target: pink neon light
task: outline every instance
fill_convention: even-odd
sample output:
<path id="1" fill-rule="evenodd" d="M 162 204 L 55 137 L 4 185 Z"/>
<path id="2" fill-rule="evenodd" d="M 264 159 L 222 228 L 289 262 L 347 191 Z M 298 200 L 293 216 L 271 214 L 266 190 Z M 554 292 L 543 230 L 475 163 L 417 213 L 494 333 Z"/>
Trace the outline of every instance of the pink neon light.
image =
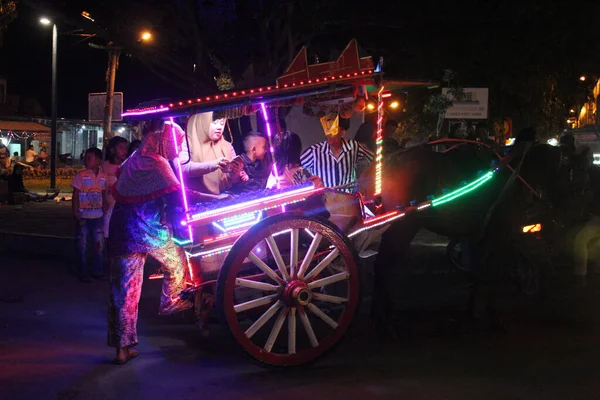
<path id="1" fill-rule="evenodd" d="M 170 109 L 169 107 L 161 107 L 163 108 L 158 108 L 141 111 L 132 111 L 123 113 L 122 116 L 135 116 L 151 114 L 166 111 Z"/>
<path id="2" fill-rule="evenodd" d="M 181 166 L 179 162 L 179 157 L 176 162 L 179 176 L 179 178 L 181 185 L 181 192 L 185 211 L 186 215 L 186 220 L 188 217 L 187 215 L 189 208 L 185 189 L 185 185 L 183 177 L 182 170 Z M 177 142 L 176 132 L 174 126 L 174 121 L 172 117 L 170 117 L 171 127 L 172 134 L 175 147 L 176 153 L 179 154 L 179 150 Z M 188 225 L 188 231 L 190 240 L 193 241 L 193 235 L 192 231 L 191 226 Z"/>
<path id="3" fill-rule="evenodd" d="M 209 219 L 212 220 L 225 218 L 230 215 L 241 213 L 258 206 L 259 207 L 264 208 L 274 203 L 281 201 L 283 202 L 298 198 L 304 198 L 311 194 L 324 190 L 323 188 L 316 188 L 312 187 L 303 187 L 295 190 L 242 203 L 224 207 L 219 209 L 206 211 L 193 215 L 189 221 L 188 219 L 188 224 L 197 222 Z"/>
<path id="4" fill-rule="evenodd" d="M 276 179 L 276 185 L 277 189 L 280 189 L 280 185 L 278 173 L 276 165 L 275 155 L 274 152 L 274 148 L 272 144 L 272 140 L 271 129 L 270 124 L 268 120 L 268 115 L 266 109 L 265 103 L 261 103 L 261 107 L 263 115 L 267 129 L 267 131 L 269 142 L 271 157 L 273 161 L 273 172 Z M 282 212 L 285 212 L 285 206 L 282 206 Z"/>

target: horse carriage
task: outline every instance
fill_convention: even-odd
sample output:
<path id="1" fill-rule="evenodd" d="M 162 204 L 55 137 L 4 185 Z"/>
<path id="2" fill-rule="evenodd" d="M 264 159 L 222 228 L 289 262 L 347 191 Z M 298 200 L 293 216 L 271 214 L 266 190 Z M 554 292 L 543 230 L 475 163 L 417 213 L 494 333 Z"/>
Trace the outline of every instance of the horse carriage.
<path id="1" fill-rule="evenodd" d="M 372 185 L 368 190 L 348 192 L 347 187 L 331 188 L 316 187 L 311 183 L 284 189 L 263 190 L 223 200 L 200 204 L 190 204 L 185 194 L 185 180 L 180 165 L 174 166 L 182 184 L 183 208 L 181 216 L 174 224 L 174 242 L 185 248 L 190 286 L 181 296 L 194 296 L 198 309 L 206 310 L 207 299 L 214 298 L 214 307 L 236 342 L 251 356 L 263 363 L 276 366 L 293 366 L 312 362 L 336 345 L 344 337 L 360 305 L 360 266 L 363 259 L 377 254 L 378 240 L 389 226 L 411 215 L 439 208 L 486 185 L 504 165 L 495 165 L 468 182 L 464 182 L 451 190 L 404 204 L 389 205 L 385 200 L 382 126 L 385 88 L 380 66 L 375 67 L 370 57 L 359 57 L 356 42 L 352 41 L 336 62 L 307 65 L 305 48 L 300 52 L 283 76 L 272 86 L 218 93 L 214 95 L 129 110 L 122 115 L 131 121 L 158 117 L 167 120 L 209 111 L 226 110 L 233 115 L 255 115 L 263 120 L 272 154 L 277 130 L 275 116 L 278 107 L 301 104 L 302 99 L 313 98 L 332 102 L 351 97 L 367 86 L 376 87 L 374 94 L 377 110 L 376 147 L 371 178 Z"/>

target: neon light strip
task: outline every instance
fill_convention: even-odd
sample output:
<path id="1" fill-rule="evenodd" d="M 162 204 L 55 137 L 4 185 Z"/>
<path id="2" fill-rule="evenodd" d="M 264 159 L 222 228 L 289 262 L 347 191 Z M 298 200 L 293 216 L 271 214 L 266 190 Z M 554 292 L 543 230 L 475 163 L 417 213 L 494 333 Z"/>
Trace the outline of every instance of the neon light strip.
<path id="1" fill-rule="evenodd" d="M 482 185 L 493 177 L 493 172 L 489 171 L 484 175 L 476 180 L 468 184 L 463 187 L 432 201 L 431 203 L 433 207 L 446 203 L 464 195 L 474 190 Z"/>
<path id="2" fill-rule="evenodd" d="M 372 218 L 365 220 L 364 224 L 370 224 L 375 222 L 398 214 L 398 211 L 393 211 L 383 215 Z"/>
<path id="3" fill-rule="evenodd" d="M 188 219 L 188 214 L 189 208 L 186 194 L 185 185 L 183 177 L 182 170 L 179 160 L 178 156 L 174 161 L 177 167 L 179 176 L 179 180 L 181 184 L 181 191 L 184 208 L 185 214 Z M 170 118 L 172 135 L 176 152 L 179 156 L 179 150 L 177 142 L 177 139 L 174 126 L 174 120 L 172 117 Z M 193 242 L 193 235 L 192 231 L 191 226 L 188 226 L 189 240 Z"/>
<path id="4" fill-rule="evenodd" d="M 123 117 L 130 116 L 138 116 L 152 114 L 167 111 L 171 108 L 167 107 L 161 107 L 163 108 L 149 109 L 151 110 L 141 111 L 136 111 L 126 112 L 120 115 Z"/>
<path id="5" fill-rule="evenodd" d="M 321 188 L 314 188 L 314 186 L 307 186 L 287 192 L 267 197 L 225 207 L 214 210 L 211 210 L 199 213 L 192 216 L 188 223 L 193 222 L 197 222 L 201 220 L 218 217 L 233 212 L 237 213 L 242 212 L 246 209 L 259 205 L 263 205 L 266 209 L 270 203 L 293 198 L 297 196 L 315 193 L 324 190 Z"/>
<path id="6" fill-rule="evenodd" d="M 378 92 L 378 108 L 376 140 L 376 149 L 375 160 L 376 164 L 375 177 L 375 190 L 374 195 L 376 196 L 381 194 L 382 190 L 382 151 L 383 147 L 382 145 L 383 139 L 382 135 L 383 129 L 382 123 L 383 117 L 383 94 L 384 86 L 382 85 Z"/>
<path id="7" fill-rule="evenodd" d="M 192 241 L 190 240 L 180 240 L 175 237 L 172 238 L 172 239 L 174 243 L 178 245 L 179 246 L 184 246 L 192 243 Z"/>
<path id="8" fill-rule="evenodd" d="M 277 189 L 280 189 L 280 183 L 276 164 L 274 148 L 272 142 L 272 135 L 271 128 L 270 124 L 268 120 L 268 116 L 266 108 L 264 101 L 261 105 L 262 111 L 267 130 L 269 144 L 269 148 L 273 164 L 272 169 L 273 167 L 273 173 L 275 177 L 276 181 L 276 185 Z M 282 212 L 285 212 L 285 206 L 281 206 Z"/>
<path id="9" fill-rule="evenodd" d="M 348 237 L 350 238 L 359 234 L 363 232 L 368 231 L 389 223 L 390 222 L 401 218 L 405 216 L 406 215 L 405 213 L 401 213 L 384 220 L 382 220 L 379 222 L 375 224 L 361 228 L 349 234 Z"/>
<path id="10" fill-rule="evenodd" d="M 205 257 L 207 256 L 219 254 L 224 252 L 232 248 L 234 246 L 232 245 L 228 245 L 226 246 L 220 247 L 215 249 L 204 251 L 199 252 L 195 254 L 188 253 L 186 252 L 190 258 L 197 257 Z"/>
<path id="11" fill-rule="evenodd" d="M 259 211 L 257 215 L 252 215 L 247 219 L 242 221 L 237 218 L 237 223 L 234 223 L 228 226 L 227 222 L 223 222 L 224 226 L 222 226 L 217 222 L 213 222 L 213 226 L 217 227 L 217 228 L 226 233 L 240 228 L 247 227 L 251 226 L 259 222 L 262 217 L 262 211 Z M 251 214 L 253 213 L 248 213 Z"/>

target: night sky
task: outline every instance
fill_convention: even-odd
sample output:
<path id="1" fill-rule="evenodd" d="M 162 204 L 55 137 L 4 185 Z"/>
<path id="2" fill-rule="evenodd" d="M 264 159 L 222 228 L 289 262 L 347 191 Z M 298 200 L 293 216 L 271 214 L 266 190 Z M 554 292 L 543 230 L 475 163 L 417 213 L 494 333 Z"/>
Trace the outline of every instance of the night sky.
<path id="1" fill-rule="evenodd" d="M 326 15 L 329 24 L 321 33 L 316 31 L 308 50 L 341 48 L 352 38 L 358 39 L 359 44 L 373 56 L 384 55 L 386 62 L 384 69 L 387 75 L 400 78 L 440 80 L 443 69 L 449 68 L 459 72 L 464 87 L 475 86 L 490 87 L 492 102 L 499 100 L 497 107 L 513 116 L 523 109 L 540 107 L 518 96 L 528 93 L 532 83 L 545 73 L 559 73 L 562 92 L 571 97 L 582 89 L 577 79 L 580 74 L 594 74 L 600 61 L 600 47 L 597 38 L 596 17 L 600 11 L 600 3 L 593 1 L 570 3 L 558 0 L 550 0 L 539 4 L 533 0 L 504 0 L 496 2 L 482 2 L 474 0 L 403 2 L 379 2 L 374 0 L 366 7 L 348 1 L 348 8 Z M 9 93 L 38 98 L 47 115 L 50 111 L 51 65 L 51 28 L 39 24 L 40 13 L 19 2 L 19 16 L 4 33 L 4 42 L 0 50 L 0 74 L 7 77 Z M 76 36 L 59 36 L 58 65 L 59 117 L 87 118 L 87 93 L 106 91 L 105 77 L 107 60 L 106 52 L 88 47 L 88 41 Z M 115 90 L 124 92 L 125 109 L 146 100 L 168 97 L 180 98 L 180 94 L 169 84 L 162 81 L 135 59 L 121 55 Z M 111 9 L 109 0 L 39 0 L 40 3 L 54 4 L 63 9 L 71 7 L 75 16 L 84 9 L 94 12 L 94 7 Z M 74 29 L 59 21 L 59 33 Z M 137 27 L 137 16 L 132 16 L 130 27 Z M 144 11 L 151 12 L 155 9 L 144 2 Z M 160 37 L 162 27 L 157 27 L 156 34 Z M 121 0 L 123 4 L 141 4 Z M 242 60 L 236 53 L 231 59 Z M 320 57 L 327 52 L 320 50 Z"/>
<path id="2" fill-rule="evenodd" d="M 18 18 L 10 24 L 4 36 L 4 42 L 0 50 L 0 73 L 8 79 L 8 93 L 37 98 L 48 116 L 50 112 L 51 92 L 51 60 L 52 30 L 51 26 L 42 26 L 39 22 L 40 15 L 26 7 L 20 7 Z M 58 116 L 66 118 L 87 118 L 87 93 L 106 91 L 105 75 L 108 61 L 106 52 L 88 47 L 88 41 L 81 42 L 82 37 L 60 35 L 61 29 L 59 24 L 58 55 Z M 138 62 L 130 57 L 121 56 L 114 90 L 124 92 L 125 109 L 145 100 L 164 94 L 169 95 L 168 85 L 161 82 Z M 64 27 L 63 31 L 70 31 L 71 27 Z"/>

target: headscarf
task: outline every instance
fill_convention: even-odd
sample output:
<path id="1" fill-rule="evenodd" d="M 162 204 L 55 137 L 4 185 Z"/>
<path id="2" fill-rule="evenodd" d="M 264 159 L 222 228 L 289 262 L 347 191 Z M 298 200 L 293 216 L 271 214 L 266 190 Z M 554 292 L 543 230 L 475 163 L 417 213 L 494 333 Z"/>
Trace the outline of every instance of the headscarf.
<path id="1" fill-rule="evenodd" d="M 140 146 L 119 168 L 117 172 L 118 181 L 112 189 L 113 195 L 118 203 L 137 203 L 152 200 L 179 189 L 180 184 L 168 161 L 177 156 L 176 145 L 173 140 L 173 130 L 174 128 L 178 147 L 181 143 L 185 134 L 177 124 L 165 122 L 162 129 L 150 132 L 144 137 Z"/>
<path id="2" fill-rule="evenodd" d="M 213 112 L 206 112 L 208 113 L 196 114 L 190 117 L 187 123 L 187 131 L 190 155 L 190 161 L 202 163 L 213 161 L 221 157 L 225 157 L 229 160 L 233 159 L 232 145 L 222 137 L 216 142 L 211 140 L 208 135 L 211 124 L 213 120 Z M 205 174 L 199 178 L 207 192 L 218 194 L 222 191 L 222 183 L 226 176 L 219 168 L 218 170 Z"/>

